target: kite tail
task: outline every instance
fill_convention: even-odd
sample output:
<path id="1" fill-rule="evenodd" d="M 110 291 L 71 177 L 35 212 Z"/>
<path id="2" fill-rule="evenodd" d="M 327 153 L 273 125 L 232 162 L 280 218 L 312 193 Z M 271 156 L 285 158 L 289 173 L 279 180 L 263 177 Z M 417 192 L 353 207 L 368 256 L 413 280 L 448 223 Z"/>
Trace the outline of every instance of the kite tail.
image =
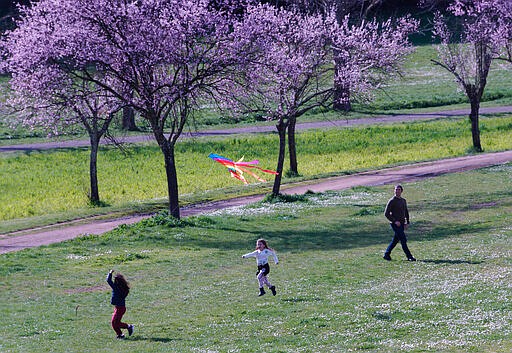
<path id="1" fill-rule="evenodd" d="M 266 180 L 260 177 L 256 174 L 247 168 L 255 168 L 265 173 L 277 175 L 280 173 L 270 170 L 266 169 L 256 166 L 259 162 L 259 160 L 254 160 L 247 162 L 243 162 L 243 156 L 237 163 L 230 159 L 214 153 L 210 153 L 208 157 L 217 162 L 228 168 L 229 171 L 232 177 L 244 182 L 244 184 L 249 184 L 243 175 L 244 171 L 259 181 L 266 182 Z"/>
<path id="2" fill-rule="evenodd" d="M 262 171 L 263 172 L 271 174 L 278 175 L 279 173 L 275 171 L 264 169 L 263 169 L 259 167 L 254 167 Z"/>
<path id="3" fill-rule="evenodd" d="M 247 173 L 259 181 L 264 182 L 266 182 L 266 180 L 260 177 L 256 174 L 251 171 L 248 170 L 244 168 L 240 168 L 240 167 L 238 168 Z"/>
<path id="4" fill-rule="evenodd" d="M 228 168 L 229 172 L 230 172 L 232 177 L 237 179 L 243 182 L 245 183 L 243 184 L 248 184 L 247 180 L 243 177 L 242 173 L 238 171 L 237 170 L 232 168 Z"/>

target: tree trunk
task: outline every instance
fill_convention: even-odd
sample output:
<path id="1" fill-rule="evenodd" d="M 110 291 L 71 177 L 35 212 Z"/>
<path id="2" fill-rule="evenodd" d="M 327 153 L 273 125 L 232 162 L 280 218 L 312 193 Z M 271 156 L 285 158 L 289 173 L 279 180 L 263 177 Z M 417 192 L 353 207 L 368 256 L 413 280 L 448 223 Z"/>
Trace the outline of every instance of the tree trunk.
<path id="1" fill-rule="evenodd" d="M 178 190 L 178 183 L 176 169 L 174 151 L 174 146 L 170 145 L 170 147 L 167 152 L 164 152 L 166 174 L 167 178 L 168 191 L 169 199 L 169 214 L 176 219 L 180 219 L 179 197 Z"/>
<path id="2" fill-rule="evenodd" d="M 476 79 L 474 84 L 469 84 L 465 86 L 466 92 L 470 102 L 471 108 L 470 117 L 472 134 L 473 146 L 476 152 L 482 152 L 483 150 L 481 146 L 479 124 L 479 111 L 481 99 L 483 95 L 492 60 L 492 56 L 489 51 L 488 46 L 482 42 L 477 42 L 475 45 L 475 52 L 477 68 Z"/>
<path id="3" fill-rule="evenodd" d="M 91 135 L 90 138 L 91 147 L 90 154 L 90 168 L 89 172 L 90 176 L 90 192 L 89 199 L 92 205 L 99 205 L 100 201 L 99 192 L 97 172 L 97 156 L 98 154 L 100 137 L 95 135 Z"/>
<path id="4" fill-rule="evenodd" d="M 156 140 L 159 145 L 164 157 L 168 191 L 169 202 L 168 209 L 170 215 L 176 219 L 180 219 L 179 197 L 178 190 L 178 184 L 175 161 L 174 149 L 174 145 L 168 141 L 165 137 L 164 133 L 162 129 L 153 129 L 154 135 Z"/>
<path id="5" fill-rule="evenodd" d="M 348 87 L 343 85 L 337 84 L 335 84 L 334 92 L 334 96 L 333 109 L 337 111 L 341 111 L 348 112 L 352 110 L 350 99 L 350 91 Z"/>
<path id="6" fill-rule="evenodd" d="M 133 108 L 129 106 L 122 108 L 122 128 L 123 130 L 132 131 L 139 131 L 139 130 L 135 123 L 135 113 Z"/>
<path id="7" fill-rule="evenodd" d="M 276 127 L 278 131 L 279 137 L 279 150 L 278 161 L 276 171 L 278 173 L 275 177 L 274 182 L 272 193 L 273 197 L 279 195 L 280 191 L 284 161 L 285 157 L 286 143 L 286 132 L 287 124 L 280 118 L 279 122 Z"/>
<path id="8" fill-rule="evenodd" d="M 469 118 L 470 118 L 472 135 L 473 146 L 476 152 L 483 152 L 481 145 L 480 137 L 479 122 L 479 115 L 480 99 L 474 96 L 470 98 L 471 110 Z"/>
<path id="9" fill-rule="evenodd" d="M 288 131 L 288 148 L 289 152 L 290 170 L 290 175 L 293 176 L 298 176 L 298 167 L 295 136 L 296 118 L 292 118 L 289 120 Z"/>

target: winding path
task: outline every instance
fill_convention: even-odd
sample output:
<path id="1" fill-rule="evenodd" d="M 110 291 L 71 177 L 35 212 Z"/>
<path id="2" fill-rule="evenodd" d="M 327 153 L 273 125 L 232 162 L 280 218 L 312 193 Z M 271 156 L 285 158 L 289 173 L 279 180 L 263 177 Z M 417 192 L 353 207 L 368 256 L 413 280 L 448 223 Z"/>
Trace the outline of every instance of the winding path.
<path id="1" fill-rule="evenodd" d="M 365 118 L 319 121 L 315 122 L 297 123 L 296 129 L 300 130 L 324 128 L 339 128 L 375 124 L 386 124 L 413 121 L 439 119 L 447 117 L 469 116 L 469 109 L 458 109 L 456 110 L 448 110 L 429 113 L 402 114 L 386 115 Z M 86 139 L 84 140 L 77 140 L 57 141 L 15 145 L 0 146 L 0 153 L 7 152 L 23 151 L 46 150 L 60 148 L 65 148 L 88 147 L 91 143 Z M 265 126 L 253 126 L 224 129 L 208 130 L 193 132 L 184 132 L 181 138 L 186 138 L 206 136 L 225 136 L 237 134 L 247 134 L 276 132 L 275 125 L 267 125 Z M 139 135 L 116 137 L 117 143 L 137 143 L 154 141 L 154 139 L 149 133 Z M 481 115 L 489 114 L 508 113 L 512 113 L 512 106 L 500 106 L 496 107 L 484 107 L 479 110 Z M 103 139 L 101 143 L 108 144 L 112 144 L 110 140 Z"/>

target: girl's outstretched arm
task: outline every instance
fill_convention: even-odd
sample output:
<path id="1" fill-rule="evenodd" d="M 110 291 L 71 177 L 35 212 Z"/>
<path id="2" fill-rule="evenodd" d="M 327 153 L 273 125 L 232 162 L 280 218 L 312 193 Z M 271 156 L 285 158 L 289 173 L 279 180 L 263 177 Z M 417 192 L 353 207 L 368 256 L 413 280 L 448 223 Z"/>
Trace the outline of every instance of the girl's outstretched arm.
<path id="1" fill-rule="evenodd" d="M 242 258 L 245 258 L 256 257 L 258 252 L 257 251 L 256 249 L 254 252 L 253 250 L 253 252 L 242 255 Z"/>
<path id="2" fill-rule="evenodd" d="M 111 288 L 114 288 L 114 284 L 112 280 L 112 276 L 114 271 L 112 270 L 110 270 L 107 276 L 106 280 L 108 284 L 109 284 Z"/>

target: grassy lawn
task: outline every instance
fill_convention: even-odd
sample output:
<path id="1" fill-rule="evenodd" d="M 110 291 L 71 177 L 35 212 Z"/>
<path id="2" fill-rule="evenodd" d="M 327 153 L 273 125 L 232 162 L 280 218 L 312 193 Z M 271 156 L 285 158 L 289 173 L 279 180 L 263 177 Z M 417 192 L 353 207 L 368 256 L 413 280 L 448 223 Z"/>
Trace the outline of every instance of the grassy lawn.
<path id="1" fill-rule="evenodd" d="M 409 264 L 398 246 L 388 263 L 381 258 L 392 234 L 382 212 L 392 192 L 392 185 L 307 195 L 302 201 L 255 205 L 222 211 L 177 222 L 159 214 L 136 225 L 124 226 L 100 236 L 88 236 L 58 244 L 0 255 L 0 352 L 251 352 L 512 352 L 511 261 L 512 164 L 404 184 L 413 224 L 409 231 L 409 247 L 418 261 Z M 161 152 L 152 144 L 127 147 L 127 155 L 106 146 L 99 153 L 100 195 L 106 206 L 98 208 L 88 206 L 88 149 L 81 149 L 5 154 L 0 155 L 0 232 L 108 212 L 154 211 L 165 207 L 167 193 Z M 310 179 L 412 162 L 470 154 L 471 132 L 466 118 L 413 123 L 304 132 L 298 134 L 299 171 L 302 177 L 283 181 Z M 221 166 L 206 158 L 211 151 L 232 158 L 259 159 L 262 167 L 273 169 L 277 158 L 277 136 L 267 135 L 185 140 L 177 148 L 178 174 L 182 203 L 267 191 L 269 184 L 242 186 Z M 346 118 L 453 106 L 468 108 L 448 74 L 430 64 L 434 49 L 425 45 L 410 57 L 403 80 L 390 83 L 371 106 L 357 106 Z M 104 279 L 111 268 L 124 273 L 132 285 L 125 321 L 135 324 L 135 335 L 119 342 L 110 326 L 110 290 Z M 258 298 L 254 259 L 242 260 L 241 255 L 252 250 L 257 238 L 264 237 L 279 254 L 280 265 L 271 265 L 271 278 L 279 293 Z M 512 116 L 506 114 L 481 118 L 482 145 L 487 152 L 511 149 Z M 487 104 L 512 104 L 511 70 L 496 65 L 492 70 L 486 95 Z M 0 118 L 0 144 L 43 139 L 42 131 L 11 130 Z M 209 112 L 198 120 L 199 128 L 217 123 L 218 117 Z M 340 118 L 332 112 L 313 112 L 306 120 Z"/>
<path id="2" fill-rule="evenodd" d="M 429 45 L 416 47 L 416 51 L 409 56 L 404 66 L 404 73 L 401 79 L 389 82 L 383 89 L 376 92 L 374 102 L 366 106 L 355 105 L 357 109 L 384 113 L 397 110 L 436 107 L 441 110 L 443 106 L 465 103 L 465 108 L 469 108 L 468 101 L 463 91 L 460 90 L 455 82 L 454 77 L 441 67 L 433 65 L 430 59 L 436 59 L 437 52 L 434 47 Z M 507 103 L 512 96 L 512 88 L 509 83 L 512 76 L 510 64 L 494 63 L 491 68 L 482 101 L 502 100 Z"/>
<path id="3" fill-rule="evenodd" d="M 258 204 L 188 219 L 179 223 L 158 216 L 133 226 L 124 226 L 101 236 L 90 236 L 51 246 L 0 255 L 0 313 L 3 318 L 0 328 L 0 352 L 303 352 L 508 352 L 512 351 L 511 282 L 512 229 L 510 223 L 512 208 L 512 164 L 455 174 L 403 185 L 413 219 L 409 234 L 409 245 L 418 262 L 409 264 L 398 246 L 392 254 L 393 261 L 385 262 L 381 257 L 392 234 L 383 215 L 384 204 L 392 194 L 392 186 L 355 188 L 341 192 L 308 195 L 306 200 L 290 203 Z M 135 324 L 135 335 L 123 341 L 116 340 L 109 323 L 112 308 L 109 304 L 110 292 L 104 278 L 110 268 L 125 273 L 133 288 L 127 300 L 126 322 Z M 271 278 L 279 293 L 258 298 L 254 259 L 242 260 L 240 255 L 253 250 L 256 238 L 265 237 L 280 256 L 280 265 L 271 265 Z"/>

